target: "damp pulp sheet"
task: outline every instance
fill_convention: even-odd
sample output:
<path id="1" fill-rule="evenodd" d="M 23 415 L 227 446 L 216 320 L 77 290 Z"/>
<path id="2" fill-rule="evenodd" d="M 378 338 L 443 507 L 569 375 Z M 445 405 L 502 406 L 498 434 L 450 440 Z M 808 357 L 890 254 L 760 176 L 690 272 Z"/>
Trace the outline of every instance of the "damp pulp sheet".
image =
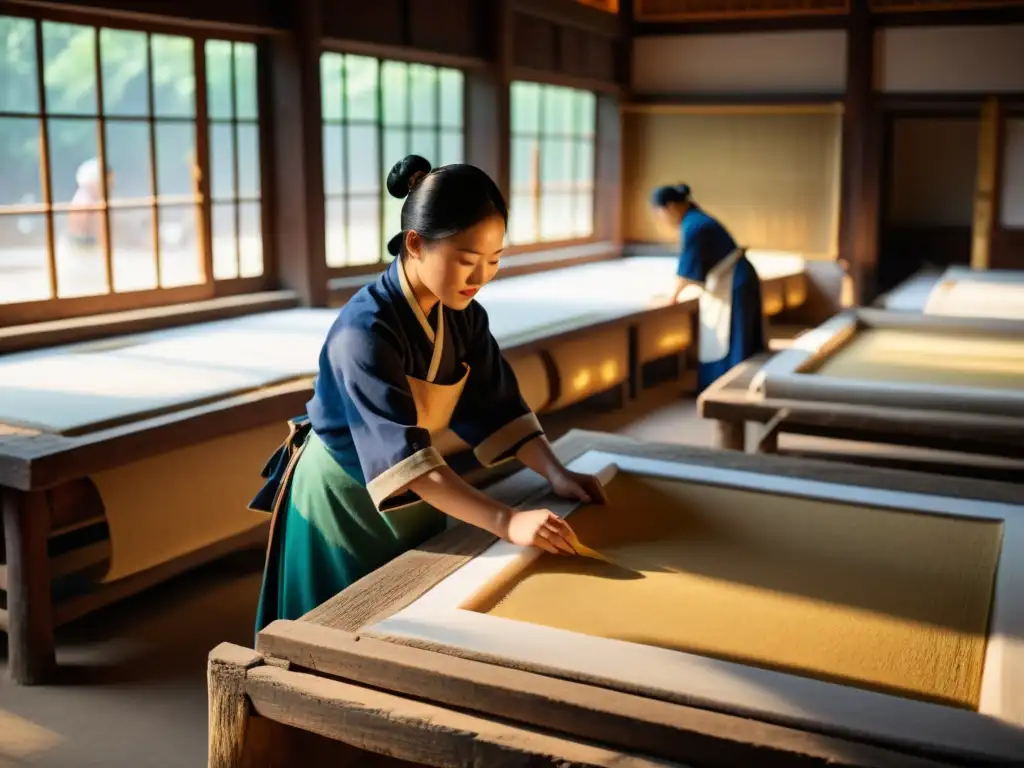
<path id="1" fill-rule="evenodd" d="M 974 710 L 978 705 L 990 607 L 1002 532 L 1000 523 L 872 508 L 620 473 L 608 484 L 609 505 L 581 507 L 568 518 L 580 540 L 611 563 L 593 557 L 539 556 L 515 576 L 496 581 L 463 608 L 505 618 L 591 635 L 681 651 Z"/>
<path id="2" fill-rule="evenodd" d="M 1012 282 L 951 281 L 938 283 L 929 295 L 924 311 L 929 314 L 950 316 L 1024 319 L 1024 282 Z"/>
<path id="3" fill-rule="evenodd" d="M 877 328 L 859 329 L 851 339 L 821 361 L 813 370 L 814 374 L 836 378 L 1011 390 L 1020 391 L 1024 385 L 1024 345 L 1018 339 L 994 333 L 956 333 L 922 329 L 916 330 Z"/>
<path id="4" fill-rule="evenodd" d="M 82 434 L 129 421 L 193 406 L 315 373 L 320 347 L 337 311 L 301 309 L 267 313 L 155 332 L 0 357 L 0 423 L 34 428 L 61 434 Z"/>

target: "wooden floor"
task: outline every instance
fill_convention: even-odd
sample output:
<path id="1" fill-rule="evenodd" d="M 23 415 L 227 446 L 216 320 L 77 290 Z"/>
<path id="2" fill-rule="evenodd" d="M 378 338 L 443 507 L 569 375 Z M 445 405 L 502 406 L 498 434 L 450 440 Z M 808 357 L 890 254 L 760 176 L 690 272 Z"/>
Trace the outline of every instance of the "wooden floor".
<path id="1" fill-rule="evenodd" d="M 59 686 L 18 689 L 0 679 L 0 768 L 149 768 L 192 768 L 205 764 L 207 713 L 205 669 L 208 652 L 223 640 L 252 648 L 254 612 L 261 578 L 262 553 L 243 554 L 188 575 L 61 629 L 58 635 L 58 659 L 67 672 Z M 714 425 L 696 418 L 693 398 L 681 398 L 671 386 L 645 394 L 638 403 L 624 410 L 601 413 L 575 411 L 555 416 L 547 425 L 554 437 L 574 426 L 625 434 L 647 440 L 694 445 L 711 445 Z M 816 447 L 812 439 L 793 437 L 793 449 Z M 862 444 L 857 451 L 871 451 Z M 6 652 L 0 651 L 0 667 Z"/>

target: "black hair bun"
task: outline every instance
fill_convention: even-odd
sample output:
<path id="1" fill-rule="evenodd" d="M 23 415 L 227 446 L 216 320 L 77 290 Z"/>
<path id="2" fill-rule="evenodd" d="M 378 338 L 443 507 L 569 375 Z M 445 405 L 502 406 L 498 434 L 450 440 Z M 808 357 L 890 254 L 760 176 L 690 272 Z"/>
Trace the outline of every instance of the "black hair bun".
<path id="1" fill-rule="evenodd" d="M 402 246 L 404 239 L 404 233 L 400 232 L 390 239 L 387 244 L 387 250 L 389 254 L 396 257 L 400 255 Z"/>
<path id="2" fill-rule="evenodd" d="M 405 198 L 427 174 L 431 173 L 432 167 L 429 161 L 418 155 L 409 155 L 394 165 L 387 176 L 386 185 L 389 194 L 396 198 Z"/>
<path id="3" fill-rule="evenodd" d="M 689 199 L 691 195 L 691 189 L 689 185 L 684 183 L 681 183 L 676 186 L 677 192 L 683 197 L 684 201 Z"/>

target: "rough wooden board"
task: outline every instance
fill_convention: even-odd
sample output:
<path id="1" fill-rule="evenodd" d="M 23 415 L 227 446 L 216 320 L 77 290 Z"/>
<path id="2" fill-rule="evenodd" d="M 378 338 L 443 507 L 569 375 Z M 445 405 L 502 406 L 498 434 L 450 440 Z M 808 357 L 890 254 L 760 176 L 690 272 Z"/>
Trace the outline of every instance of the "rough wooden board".
<path id="1" fill-rule="evenodd" d="M 469 765 L 491 768 L 512 768 L 550 765 L 562 768 L 669 768 L 680 764 L 626 754 L 612 749 L 506 723 L 306 673 L 285 670 L 272 666 L 252 668 L 246 672 L 245 690 L 256 712 L 273 720 L 327 736 L 365 750 L 441 768 L 462 768 Z"/>
<path id="2" fill-rule="evenodd" d="M 942 477 L 919 473 L 849 466 L 830 462 L 725 452 L 684 446 L 641 442 L 620 436 L 575 430 L 554 443 L 556 452 L 565 463 L 591 449 L 673 461 L 678 461 L 816 480 L 954 497 L 1024 504 L 1024 486 Z M 304 616 L 302 620 L 354 632 L 404 608 L 493 542 L 494 536 L 467 525 L 460 525 L 435 537 L 419 548 L 406 553 L 356 583 Z M 497 498 L 514 505 L 546 489 L 546 481 L 531 472 L 523 471 L 505 479 L 487 491 Z"/>
<path id="3" fill-rule="evenodd" d="M 938 763 L 844 740 L 593 687 L 554 678 L 363 637 L 304 622 L 276 621 L 258 635 L 258 651 L 319 673 L 337 676 L 376 688 L 467 709 L 661 757 L 716 768 L 744 765 L 801 767 L 822 765 L 935 768 Z"/>

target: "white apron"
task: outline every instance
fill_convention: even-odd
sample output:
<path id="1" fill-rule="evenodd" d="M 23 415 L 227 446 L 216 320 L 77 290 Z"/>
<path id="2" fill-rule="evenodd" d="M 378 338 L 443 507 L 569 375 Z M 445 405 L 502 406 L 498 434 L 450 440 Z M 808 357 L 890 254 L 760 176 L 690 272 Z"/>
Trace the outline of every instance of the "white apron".
<path id="1" fill-rule="evenodd" d="M 729 352 L 730 341 L 733 283 L 733 277 L 736 265 L 745 253 L 745 249 L 737 248 L 708 272 L 699 300 L 699 345 L 698 358 L 700 363 L 712 363 L 723 359 Z"/>

